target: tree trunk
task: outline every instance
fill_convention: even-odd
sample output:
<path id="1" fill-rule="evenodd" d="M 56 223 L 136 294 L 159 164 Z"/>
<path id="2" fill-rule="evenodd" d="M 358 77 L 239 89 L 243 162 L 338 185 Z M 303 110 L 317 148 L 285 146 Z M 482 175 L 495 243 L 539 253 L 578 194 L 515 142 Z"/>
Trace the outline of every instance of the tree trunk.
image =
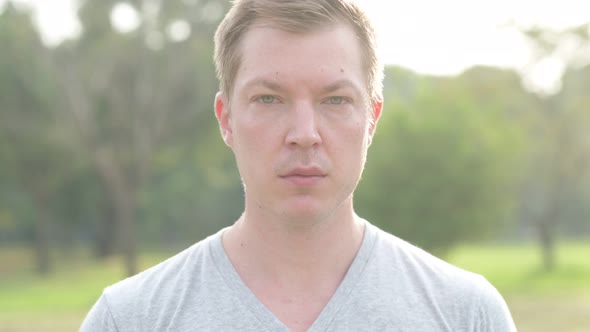
<path id="1" fill-rule="evenodd" d="M 544 271 L 549 272 L 554 270 L 555 266 L 555 244 L 553 227 L 552 226 L 553 220 L 550 220 L 551 213 L 549 216 L 544 218 L 539 224 L 539 236 L 541 247 L 543 263 L 543 267 Z"/>
<path id="2" fill-rule="evenodd" d="M 106 186 L 108 193 L 108 197 L 111 197 L 113 204 L 118 232 L 117 245 L 122 252 L 124 257 L 126 272 L 128 276 L 134 275 L 138 272 L 137 263 L 137 251 L 135 219 L 136 201 L 137 191 L 136 187 L 129 183 L 127 178 L 124 175 L 124 170 L 115 159 L 111 150 L 105 149 L 98 149 L 95 154 L 98 171 Z"/>
<path id="3" fill-rule="evenodd" d="M 105 199 L 100 203 L 99 210 L 103 212 L 100 219 L 97 223 L 97 230 L 95 248 L 95 254 L 98 259 L 103 259 L 112 256 L 116 251 L 117 224 L 116 220 L 117 216 L 115 212 L 115 203 L 111 200 L 106 199 L 110 195 L 104 194 Z"/>
<path id="4" fill-rule="evenodd" d="M 34 232 L 34 245 L 33 243 L 37 273 L 41 275 L 47 275 L 51 270 L 51 264 L 49 250 L 49 224 L 48 226 L 49 215 L 47 208 L 46 201 L 43 194 L 36 192 L 32 193 L 33 202 L 36 212 Z"/>
<path id="5" fill-rule="evenodd" d="M 565 181 L 566 175 L 564 174 L 562 162 L 568 158 L 567 130 L 563 129 L 563 124 L 555 118 L 560 110 L 556 105 L 556 100 L 550 98 L 545 105 L 545 112 L 555 124 L 554 140 L 553 144 L 550 148 L 550 157 L 548 161 L 548 201 L 546 202 L 544 214 L 540 218 L 538 226 L 539 237 L 543 260 L 543 269 L 547 272 L 553 271 L 556 265 L 555 250 L 555 245 L 556 229 L 562 215 L 562 199 L 565 186 Z"/>
<path id="6" fill-rule="evenodd" d="M 135 220 L 136 211 L 135 196 L 134 192 L 121 193 L 123 194 L 117 199 L 117 218 L 119 222 L 120 229 L 119 246 L 123 252 L 125 265 L 127 276 L 132 276 L 138 272 L 137 261 L 137 246 Z"/>

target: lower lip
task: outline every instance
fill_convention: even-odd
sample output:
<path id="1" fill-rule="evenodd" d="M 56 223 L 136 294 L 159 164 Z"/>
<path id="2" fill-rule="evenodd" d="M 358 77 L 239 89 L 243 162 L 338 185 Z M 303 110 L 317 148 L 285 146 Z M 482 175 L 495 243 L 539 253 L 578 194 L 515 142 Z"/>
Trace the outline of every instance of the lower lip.
<path id="1" fill-rule="evenodd" d="M 291 175 L 289 176 L 285 176 L 281 178 L 283 179 L 294 185 L 301 186 L 310 186 L 318 184 L 320 181 L 324 179 L 324 176 L 307 176 L 295 175 Z"/>

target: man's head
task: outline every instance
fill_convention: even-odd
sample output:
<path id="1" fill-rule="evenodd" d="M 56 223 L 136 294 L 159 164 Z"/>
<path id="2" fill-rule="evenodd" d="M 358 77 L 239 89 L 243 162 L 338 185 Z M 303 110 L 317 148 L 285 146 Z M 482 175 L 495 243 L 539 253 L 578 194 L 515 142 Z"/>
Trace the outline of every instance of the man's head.
<path id="1" fill-rule="evenodd" d="M 336 221 L 351 217 L 352 211 L 352 195 L 364 167 L 368 147 L 371 142 L 382 107 L 381 94 L 381 68 L 376 56 L 373 33 L 368 21 L 359 9 L 342 0 L 239 0 L 218 29 L 216 40 L 216 59 L 222 88 L 215 100 L 215 111 L 224 141 L 232 149 L 245 189 L 245 215 L 258 220 L 281 220 L 300 225 L 314 223 L 331 218 Z"/>
<path id="2" fill-rule="evenodd" d="M 253 27 L 269 27 L 293 33 L 306 33 L 332 25 L 343 24 L 350 26 L 356 35 L 363 54 L 363 64 L 366 75 L 366 85 L 369 98 L 372 103 L 382 101 L 382 88 L 383 66 L 378 57 L 375 32 L 369 20 L 361 9 L 350 0 L 235 0 L 232 8 L 218 28 L 215 37 L 215 62 L 221 91 L 230 99 L 234 87 L 234 83 L 242 58 L 241 45 L 246 33 Z"/>

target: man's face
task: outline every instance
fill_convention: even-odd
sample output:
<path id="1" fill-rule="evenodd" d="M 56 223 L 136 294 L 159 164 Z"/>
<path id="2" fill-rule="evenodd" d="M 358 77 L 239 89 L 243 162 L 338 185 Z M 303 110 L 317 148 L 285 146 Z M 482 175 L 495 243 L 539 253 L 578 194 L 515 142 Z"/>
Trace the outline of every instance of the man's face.
<path id="1" fill-rule="evenodd" d="M 367 149 L 373 134 L 374 126 L 381 110 L 381 102 L 370 107 L 361 50 L 352 30 L 344 25 L 335 25 L 312 33 L 296 34 L 266 27 L 255 27 L 248 31 L 241 42 L 242 61 L 237 73 L 232 94 L 229 98 L 221 93 L 216 99 L 215 108 L 225 142 L 233 150 L 246 192 L 246 213 L 275 219 L 280 218 L 298 223 L 319 221 L 339 211 L 352 210 L 352 194 L 358 182 L 365 162 Z"/>

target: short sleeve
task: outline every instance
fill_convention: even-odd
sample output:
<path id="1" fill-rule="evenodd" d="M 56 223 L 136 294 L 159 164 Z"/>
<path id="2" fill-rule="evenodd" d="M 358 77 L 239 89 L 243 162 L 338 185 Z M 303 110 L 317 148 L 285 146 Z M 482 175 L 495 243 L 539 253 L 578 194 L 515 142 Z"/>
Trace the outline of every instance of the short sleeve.
<path id="1" fill-rule="evenodd" d="M 100 331 L 111 332 L 116 332 L 118 331 L 113 317 L 105 294 L 103 293 L 87 315 L 80 328 L 80 332 L 96 332 Z"/>
<path id="2" fill-rule="evenodd" d="M 479 302 L 478 321 L 475 331 L 480 332 L 515 332 L 517 331 L 512 317 L 505 301 L 495 287 L 482 277 L 487 285 L 483 291 Z"/>

